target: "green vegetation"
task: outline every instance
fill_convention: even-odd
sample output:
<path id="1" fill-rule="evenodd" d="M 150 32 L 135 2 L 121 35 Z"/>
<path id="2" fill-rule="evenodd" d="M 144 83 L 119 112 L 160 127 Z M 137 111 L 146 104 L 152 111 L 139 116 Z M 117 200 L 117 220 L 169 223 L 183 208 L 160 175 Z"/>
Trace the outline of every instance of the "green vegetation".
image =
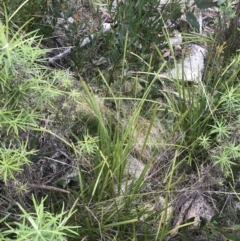
<path id="1" fill-rule="evenodd" d="M 75 9 L 76 1 L 23 1 L 11 1 L 5 0 L 0 3 L 0 181 L 1 195 L 0 240 L 160 240 L 171 240 L 177 237 L 181 240 L 239 240 L 239 214 L 234 206 L 229 204 L 238 202 L 240 143 L 239 137 L 240 123 L 240 87 L 239 80 L 240 60 L 235 44 L 229 34 L 235 18 L 233 4 L 220 1 L 212 3 L 200 1 L 184 6 L 178 1 L 171 1 L 163 6 L 162 15 L 158 10 L 161 6 L 158 0 L 124 1 L 115 6 L 114 2 L 86 1 L 82 6 L 88 14 L 88 21 L 82 17 L 81 8 Z M 181 62 L 184 66 L 184 59 L 190 55 L 188 47 L 193 43 L 206 47 L 208 53 L 205 57 L 205 70 L 197 81 L 185 81 L 181 70 L 174 76 L 163 75 Z M 199 226 L 193 226 L 195 217 L 189 218 L 187 214 L 180 223 L 181 207 L 192 198 L 192 206 L 196 198 L 194 192 L 201 196 L 209 195 L 215 214 L 208 219 L 200 216 Z M 207 37 L 197 33 L 200 27 L 192 7 L 203 9 L 221 5 L 215 33 Z M 52 36 L 53 31 L 65 33 L 62 43 L 72 47 L 70 57 L 58 62 L 63 68 L 47 65 L 51 50 L 55 48 L 56 35 Z M 107 33 L 100 32 L 101 7 L 105 7 L 106 12 L 114 27 Z M 170 39 L 174 34 L 176 24 L 181 31 L 183 38 L 179 54 Z M 83 49 L 81 43 L 87 35 L 92 42 Z M 217 35 L 218 27 L 223 29 L 223 23 L 227 34 Z M 222 20 L 221 14 L 231 13 L 231 17 Z M 179 20 L 182 14 L 187 18 L 184 24 Z M 188 200 L 180 201 L 187 192 Z M 96 38 L 89 37 L 99 31 Z M 240 33 L 234 29 L 234 37 Z M 69 17 L 73 18 L 75 22 L 69 22 Z M 48 51 L 46 46 L 53 48 Z"/>

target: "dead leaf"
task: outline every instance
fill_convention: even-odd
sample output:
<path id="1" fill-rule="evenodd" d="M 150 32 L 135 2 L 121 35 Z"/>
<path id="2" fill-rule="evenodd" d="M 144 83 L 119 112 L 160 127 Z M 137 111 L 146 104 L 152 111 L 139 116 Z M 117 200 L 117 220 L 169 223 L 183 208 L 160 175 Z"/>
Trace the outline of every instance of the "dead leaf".
<path id="1" fill-rule="evenodd" d="M 78 11 L 74 14 L 73 14 L 72 18 L 76 21 L 78 21 L 80 16 L 80 10 L 76 10 Z"/>

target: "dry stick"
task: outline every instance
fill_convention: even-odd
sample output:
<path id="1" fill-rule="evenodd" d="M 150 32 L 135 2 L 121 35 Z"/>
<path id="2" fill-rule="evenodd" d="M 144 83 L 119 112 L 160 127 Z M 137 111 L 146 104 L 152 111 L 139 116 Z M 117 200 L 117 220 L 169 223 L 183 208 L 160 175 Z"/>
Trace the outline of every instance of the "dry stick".
<path id="1" fill-rule="evenodd" d="M 48 186 L 41 184 L 26 184 L 30 187 L 33 188 L 37 188 L 49 190 L 54 191 L 61 192 L 69 194 L 70 192 L 66 190 L 58 188 L 52 186 Z"/>
<path id="2" fill-rule="evenodd" d="M 203 28 L 203 24 L 202 21 L 203 23 L 202 10 L 200 10 L 199 15 L 199 32 L 201 36 L 203 32 L 202 26 Z"/>
<path id="3" fill-rule="evenodd" d="M 90 43 L 93 39 L 97 37 L 99 34 L 107 32 L 111 29 L 111 24 L 109 23 L 103 23 L 101 30 L 96 34 L 91 34 L 90 37 L 86 37 L 80 45 L 81 48 L 85 46 Z M 49 58 L 48 63 L 51 64 L 55 62 L 56 60 L 61 59 L 70 54 L 73 47 L 70 47 L 68 48 L 63 52 L 51 58 Z"/>

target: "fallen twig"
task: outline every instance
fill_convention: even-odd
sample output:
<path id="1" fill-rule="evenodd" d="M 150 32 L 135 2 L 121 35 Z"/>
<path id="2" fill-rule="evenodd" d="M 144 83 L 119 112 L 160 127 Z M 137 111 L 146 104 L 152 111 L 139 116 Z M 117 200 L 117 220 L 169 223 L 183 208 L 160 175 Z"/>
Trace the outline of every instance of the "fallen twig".
<path id="1" fill-rule="evenodd" d="M 66 190 L 58 188 L 52 186 L 48 186 L 41 184 L 30 184 L 29 182 L 28 186 L 32 188 L 37 188 L 49 190 L 54 191 L 61 192 L 69 194 L 70 192 Z"/>
<path id="2" fill-rule="evenodd" d="M 81 48 L 85 46 L 102 33 L 108 32 L 111 28 L 111 24 L 109 23 L 103 23 L 101 30 L 96 34 L 91 34 L 90 37 L 86 37 L 80 45 Z M 65 51 L 53 57 L 49 58 L 48 63 L 51 64 L 55 62 L 56 60 L 61 59 L 70 54 L 71 53 L 71 49 L 75 47 L 68 47 Z"/>

